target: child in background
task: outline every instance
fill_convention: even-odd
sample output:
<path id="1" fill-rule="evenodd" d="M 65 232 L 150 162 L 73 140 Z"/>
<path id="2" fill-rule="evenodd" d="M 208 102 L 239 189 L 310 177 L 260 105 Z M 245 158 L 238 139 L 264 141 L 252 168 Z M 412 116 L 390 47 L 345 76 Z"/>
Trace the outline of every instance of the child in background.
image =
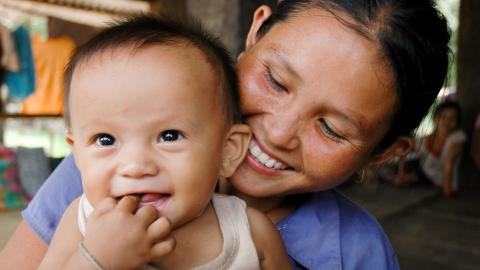
<path id="1" fill-rule="evenodd" d="M 288 269 L 290 266 L 279 235 L 272 223 L 261 212 L 248 208 L 239 198 L 214 194 L 218 177 L 230 177 L 244 158 L 251 134 L 248 126 L 241 124 L 235 73 L 228 55 L 218 43 L 203 32 L 192 26 L 144 14 L 115 25 L 103 31 L 77 50 L 68 67 L 65 76 L 65 118 L 67 129 L 67 138 L 82 176 L 84 194 L 69 206 L 61 221 L 40 269 L 133 269 L 141 267 L 157 269 Z"/>
<path id="2" fill-rule="evenodd" d="M 449 197 L 458 192 L 459 186 L 459 166 L 460 158 L 466 138 L 465 132 L 461 129 L 462 111 L 460 105 L 456 102 L 447 100 L 440 103 L 436 106 L 433 117 L 434 123 L 434 128 L 431 134 L 421 138 L 418 144 L 418 149 L 422 171 L 428 179 L 436 186 L 442 190 L 444 196 Z"/>
<path id="3" fill-rule="evenodd" d="M 459 189 L 459 167 L 460 157 L 466 138 L 465 132 L 461 130 L 462 111 L 460 106 L 457 102 L 447 100 L 442 102 L 437 105 L 433 114 L 433 129 L 431 133 L 417 140 L 415 149 L 407 155 L 397 158 L 391 162 L 399 167 L 396 173 L 391 177 L 395 185 L 426 184 L 435 186 L 441 190 L 444 196 L 449 197 L 457 193 Z"/>

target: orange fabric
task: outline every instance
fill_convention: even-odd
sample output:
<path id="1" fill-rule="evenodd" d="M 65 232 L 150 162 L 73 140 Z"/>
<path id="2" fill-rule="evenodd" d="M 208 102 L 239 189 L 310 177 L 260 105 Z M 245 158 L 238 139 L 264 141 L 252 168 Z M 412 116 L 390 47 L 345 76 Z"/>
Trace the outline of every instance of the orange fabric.
<path id="1" fill-rule="evenodd" d="M 75 48 L 74 41 L 67 37 L 61 37 L 44 41 L 37 37 L 32 37 L 32 51 L 35 64 L 36 82 L 34 93 L 25 99 L 22 105 L 22 113 L 27 114 L 61 114 L 63 111 L 63 75 L 65 67 L 69 60 Z"/>

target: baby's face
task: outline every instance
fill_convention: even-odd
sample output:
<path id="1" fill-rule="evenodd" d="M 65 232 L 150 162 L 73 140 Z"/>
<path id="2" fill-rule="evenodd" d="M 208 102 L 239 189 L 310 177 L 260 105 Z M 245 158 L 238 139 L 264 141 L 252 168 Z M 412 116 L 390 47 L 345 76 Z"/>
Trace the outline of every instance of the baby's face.
<path id="1" fill-rule="evenodd" d="M 152 46 L 133 53 L 127 49 L 113 53 L 105 52 L 80 65 L 72 78 L 70 102 L 71 120 L 71 133 L 69 137 L 76 162 L 82 174 L 84 190 L 93 207 L 104 198 L 110 196 L 118 199 L 126 195 L 140 195 L 140 205 L 152 204 L 161 215 L 167 215 L 177 227 L 200 214 L 208 203 L 214 190 L 220 167 L 223 145 L 226 133 L 219 92 L 219 80 L 201 52 L 190 47 Z"/>

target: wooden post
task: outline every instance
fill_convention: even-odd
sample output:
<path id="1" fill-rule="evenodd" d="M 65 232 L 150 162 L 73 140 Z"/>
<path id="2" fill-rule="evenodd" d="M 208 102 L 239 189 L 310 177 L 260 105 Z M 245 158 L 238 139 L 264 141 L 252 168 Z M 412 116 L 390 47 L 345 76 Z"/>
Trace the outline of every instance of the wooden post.
<path id="1" fill-rule="evenodd" d="M 462 180 L 474 179 L 475 171 L 471 157 L 471 139 L 474 121 L 477 114 L 480 110 L 480 34 L 478 26 L 480 25 L 480 1 L 476 0 L 461 0 L 460 9 L 460 18 L 458 42 L 457 67 L 457 80 L 458 98 L 463 110 L 463 122 L 462 126 L 469 138 L 467 142 L 462 160 L 461 173 Z"/>
<path id="2" fill-rule="evenodd" d="M 158 14 L 176 14 L 180 16 L 185 15 L 186 13 L 186 0 L 149 0 L 152 12 Z M 203 1 L 198 1 L 201 2 Z"/>
<path id="3" fill-rule="evenodd" d="M 210 31 L 222 40 L 234 57 L 235 57 L 243 50 L 245 38 L 251 22 L 253 14 L 256 8 L 263 4 L 275 5 L 276 0 L 230 0 L 226 1 L 210 0 L 204 0 L 200 1 L 196 0 L 187 0 L 187 7 L 188 13 L 199 19 L 206 27 Z"/>

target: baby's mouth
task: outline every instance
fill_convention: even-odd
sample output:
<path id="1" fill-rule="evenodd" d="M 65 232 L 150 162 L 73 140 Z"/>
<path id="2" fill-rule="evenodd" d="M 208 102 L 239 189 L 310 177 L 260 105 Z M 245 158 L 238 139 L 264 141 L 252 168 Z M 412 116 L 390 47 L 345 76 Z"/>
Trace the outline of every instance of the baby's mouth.
<path id="1" fill-rule="evenodd" d="M 165 211 L 168 206 L 169 201 L 170 203 L 171 194 L 163 193 L 137 193 L 135 194 L 129 194 L 129 196 L 133 196 L 137 198 L 139 200 L 138 209 L 144 206 L 150 205 L 156 208 L 159 214 L 161 215 L 165 214 Z"/>
<path id="2" fill-rule="evenodd" d="M 284 170 L 289 168 L 289 166 L 288 166 L 282 162 L 277 160 L 266 153 L 262 151 L 262 150 L 258 145 L 254 139 L 252 139 L 249 145 L 249 152 L 252 157 L 257 161 L 266 167 L 270 169 L 279 170 Z"/>

